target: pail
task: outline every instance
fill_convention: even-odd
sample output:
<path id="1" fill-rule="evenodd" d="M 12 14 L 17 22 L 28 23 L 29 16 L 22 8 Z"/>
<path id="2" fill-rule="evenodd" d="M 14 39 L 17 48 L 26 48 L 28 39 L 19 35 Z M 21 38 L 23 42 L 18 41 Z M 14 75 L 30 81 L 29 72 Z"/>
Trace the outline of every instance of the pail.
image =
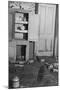
<path id="1" fill-rule="evenodd" d="M 12 87 L 15 88 L 19 88 L 20 84 L 19 82 L 19 78 L 16 76 L 15 76 L 12 81 L 13 81 L 13 83 Z"/>

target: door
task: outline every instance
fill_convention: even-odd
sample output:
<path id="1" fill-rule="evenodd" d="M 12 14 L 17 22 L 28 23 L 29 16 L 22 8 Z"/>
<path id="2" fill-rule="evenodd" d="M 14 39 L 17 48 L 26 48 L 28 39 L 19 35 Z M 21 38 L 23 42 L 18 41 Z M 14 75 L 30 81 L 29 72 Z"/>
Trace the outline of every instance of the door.
<path id="1" fill-rule="evenodd" d="M 56 6 L 55 5 L 45 4 L 39 4 L 39 25 L 40 23 L 39 27 L 40 25 L 39 30 L 39 39 L 36 43 L 35 47 L 36 53 L 38 56 L 52 56 L 53 54 L 53 49 L 54 41 L 54 37 L 55 23 L 55 16 Z"/>

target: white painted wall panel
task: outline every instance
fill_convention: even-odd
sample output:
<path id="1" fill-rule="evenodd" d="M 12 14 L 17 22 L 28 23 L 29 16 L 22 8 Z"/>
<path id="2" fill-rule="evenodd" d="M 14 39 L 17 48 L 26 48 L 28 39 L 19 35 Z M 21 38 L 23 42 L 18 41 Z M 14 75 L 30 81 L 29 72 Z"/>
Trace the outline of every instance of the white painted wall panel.
<path id="1" fill-rule="evenodd" d="M 39 21 L 39 16 L 31 13 L 30 15 L 29 13 L 29 29 L 28 40 L 31 41 L 37 41 L 38 39 L 38 33 Z"/>

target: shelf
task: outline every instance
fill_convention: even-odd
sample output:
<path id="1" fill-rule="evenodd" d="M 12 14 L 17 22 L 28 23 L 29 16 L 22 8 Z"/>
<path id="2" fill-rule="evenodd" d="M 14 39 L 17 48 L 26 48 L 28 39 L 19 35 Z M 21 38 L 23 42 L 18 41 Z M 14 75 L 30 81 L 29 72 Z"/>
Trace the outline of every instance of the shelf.
<path id="1" fill-rule="evenodd" d="M 19 8 L 8 8 L 9 10 L 8 9 L 9 13 L 15 12 L 19 12 L 22 13 L 20 12 L 24 13 L 28 13 L 33 11 L 31 10 L 26 10 L 22 9 L 22 10 Z"/>
<path id="2" fill-rule="evenodd" d="M 26 33 L 17 33 L 16 31 L 15 36 L 15 38 L 17 39 L 24 40 L 22 39 L 27 40 L 28 38 L 28 34 Z"/>
<path id="3" fill-rule="evenodd" d="M 22 31 L 16 30 L 15 33 L 28 33 L 28 31 L 26 30 L 20 30 Z"/>
<path id="4" fill-rule="evenodd" d="M 15 32 L 14 30 L 15 34 L 15 39 L 26 40 L 28 40 L 28 29 L 29 19 L 28 21 L 29 17 L 28 19 L 28 13 L 16 12 L 15 15 Z"/>
<path id="5" fill-rule="evenodd" d="M 22 39 L 18 37 L 17 39 L 15 36 L 16 41 L 17 40 L 28 41 L 26 39 Z"/>
<path id="6" fill-rule="evenodd" d="M 18 21 L 20 22 L 15 22 L 15 24 L 28 24 L 28 22 L 24 21 Z"/>

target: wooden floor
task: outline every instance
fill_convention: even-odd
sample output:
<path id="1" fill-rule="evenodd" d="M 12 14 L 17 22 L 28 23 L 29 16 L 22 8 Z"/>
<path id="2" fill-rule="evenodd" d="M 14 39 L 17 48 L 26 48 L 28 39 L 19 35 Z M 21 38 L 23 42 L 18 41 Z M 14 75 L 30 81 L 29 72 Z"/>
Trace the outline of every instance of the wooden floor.
<path id="1" fill-rule="evenodd" d="M 50 73 L 48 69 L 47 69 L 45 65 L 43 65 L 43 70 L 41 70 L 45 72 L 43 72 L 39 71 L 42 66 L 42 64 L 37 61 L 33 62 L 35 63 L 29 64 L 25 64 L 24 67 L 21 67 L 17 66 L 16 68 L 15 64 L 10 64 L 9 67 L 9 88 L 11 88 L 12 82 L 11 82 L 14 77 L 14 76 L 18 76 L 20 80 L 20 86 L 29 87 L 35 87 L 48 86 L 57 86 L 58 84 L 58 73 Z M 40 75 L 38 75 L 39 72 Z"/>

